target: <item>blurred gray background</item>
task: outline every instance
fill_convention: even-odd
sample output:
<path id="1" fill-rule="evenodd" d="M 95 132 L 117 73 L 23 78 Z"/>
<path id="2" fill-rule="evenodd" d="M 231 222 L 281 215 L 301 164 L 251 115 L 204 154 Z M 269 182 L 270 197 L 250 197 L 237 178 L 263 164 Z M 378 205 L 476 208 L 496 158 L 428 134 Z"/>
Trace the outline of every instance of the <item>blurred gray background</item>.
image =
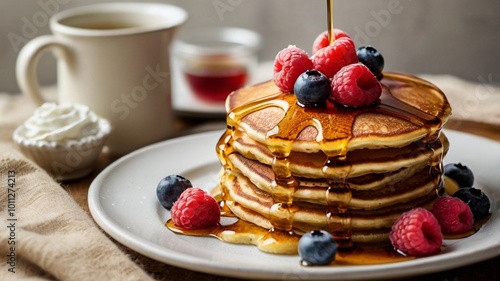
<path id="1" fill-rule="evenodd" d="M 385 70 L 421 74 L 449 74 L 475 82 L 500 84 L 500 0 L 335 0 L 335 26 L 348 32 L 355 41 L 358 46 L 371 44 L 382 52 L 386 61 Z M 263 35 L 264 45 L 259 55 L 261 61 L 272 60 L 277 52 L 290 44 L 296 45 L 310 52 L 313 40 L 318 34 L 326 29 L 326 0 L 165 0 L 156 2 L 163 2 L 181 6 L 187 10 L 190 16 L 185 28 L 200 26 L 235 26 L 254 29 Z M 77 6 L 101 2 L 96 0 L 0 0 L 0 91 L 16 92 L 18 89 L 15 77 L 15 61 L 20 48 L 30 39 L 36 36 L 50 33 L 47 18 L 55 12 Z M 48 54 L 41 59 L 39 70 L 39 79 L 42 86 L 56 83 L 55 59 Z M 27 32 L 27 24 L 33 27 Z"/>

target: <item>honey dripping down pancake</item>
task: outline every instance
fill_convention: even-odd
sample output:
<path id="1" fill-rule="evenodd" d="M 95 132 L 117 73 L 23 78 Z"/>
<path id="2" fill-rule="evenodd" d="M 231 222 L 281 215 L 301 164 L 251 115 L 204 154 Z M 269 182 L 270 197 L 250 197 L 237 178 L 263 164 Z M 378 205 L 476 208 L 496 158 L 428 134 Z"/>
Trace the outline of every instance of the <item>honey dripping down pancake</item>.
<path id="1" fill-rule="evenodd" d="M 308 108 L 297 104 L 294 94 L 281 92 L 272 81 L 241 89 L 232 93 L 226 101 L 227 117 L 227 129 L 220 139 L 216 148 L 222 167 L 220 178 L 220 193 L 225 212 L 232 213 L 241 220 L 263 229 L 271 234 L 281 238 L 284 233 L 299 236 L 306 231 L 320 228 L 331 232 L 340 247 L 350 248 L 356 242 L 387 241 L 391 225 L 401 213 L 415 207 L 429 207 L 441 192 L 442 159 L 448 148 L 448 142 L 441 129 L 451 113 L 451 108 L 443 93 L 433 85 L 416 77 L 393 73 L 383 73 L 381 99 L 376 105 L 359 108 L 343 108 L 330 102 L 323 108 Z M 259 249 L 269 252 L 278 253 L 290 253 L 294 250 L 277 246 Z"/>

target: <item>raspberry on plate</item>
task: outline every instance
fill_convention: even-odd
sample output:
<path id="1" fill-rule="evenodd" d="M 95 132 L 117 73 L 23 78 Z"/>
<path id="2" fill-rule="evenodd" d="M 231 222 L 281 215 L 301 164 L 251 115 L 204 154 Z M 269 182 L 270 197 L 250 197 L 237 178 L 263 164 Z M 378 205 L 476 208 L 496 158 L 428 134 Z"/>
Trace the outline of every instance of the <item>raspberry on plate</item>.
<path id="1" fill-rule="evenodd" d="M 325 31 L 320 34 L 317 37 L 314 41 L 313 44 L 312 51 L 313 49 L 313 54 L 317 52 L 319 50 L 330 45 L 330 42 L 329 35 L 328 31 Z M 344 37 L 350 38 L 350 36 L 342 30 L 338 29 L 334 29 L 334 32 L 335 40 Z"/>
<path id="2" fill-rule="evenodd" d="M 464 202 L 458 198 L 446 196 L 438 198 L 434 203 L 431 211 L 439 222 L 441 229 L 443 234 L 459 234 L 467 232 L 471 230 L 473 226 L 474 221 L 472 212 L 469 206 Z"/>
<path id="3" fill-rule="evenodd" d="M 416 208 L 402 214 L 393 225 L 390 234 L 390 239 L 393 246 L 397 251 L 407 255 L 426 256 L 439 253 L 443 238 L 440 226 L 433 214 L 425 209 L 421 208 Z"/>
<path id="4" fill-rule="evenodd" d="M 171 217 L 174 224 L 185 229 L 199 229 L 217 225 L 220 220 L 220 206 L 214 198 L 202 189 L 193 187 L 188 189 L 181 194 L 179 198 L 174 204 L 171 209 Z"/>
<path id="5" fill-rule="evenodd" d="M 347 37 L 342 37 L 335 40 L 332 45 L 329 45 L 317 51 L 311 58 L 314 65 L 314 69 L 319 71 L 326 75 L 328 78 L 332 78 L 341 68 L 347 65 L 357 63 L 358 59 L 356 52 L 355 46 L 353 40 Z"/>
<path id="6" fill-rule="evenodd" d="M 279 52 L 276 56 L 274 63 L 274 72 L 273 79 L 276 85 L 284 92 L 292 92 L 294 87 L 295 82 L 300 75 L 306 71 L 313 68 L 313 64 L 307 53 L 303 50 L 295 46 L 291 45 L 284 49 Z"/>
<path id="7" fill-rule="evenodd" d="M 382 88 L 380 83 L 370 70 L 364 65 L 360 63 L 344 66 L 333 78 L 332 85 L 333 92 L 332 93 L 331 99 L 347 107 L 361 107 L 370 105 L 377 101 L 380 97 L 382 92 Z"/>

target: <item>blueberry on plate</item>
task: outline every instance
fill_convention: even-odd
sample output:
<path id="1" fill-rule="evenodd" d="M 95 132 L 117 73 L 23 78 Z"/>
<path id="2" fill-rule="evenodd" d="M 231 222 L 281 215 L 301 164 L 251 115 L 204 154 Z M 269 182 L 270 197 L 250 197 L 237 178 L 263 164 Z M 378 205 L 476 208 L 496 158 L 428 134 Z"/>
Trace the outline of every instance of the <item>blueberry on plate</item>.
<path id="1" fill-rule="evenodd" d="M 366 46 L 358 48 L 357 52 L 358 60 L 363 64 L 369 68 L 370 70 L 378 80 L 382 80 L 382 71 L 384 67 L 384 59 L 381 53 L 372 46 Z"/>
<path id="2" fill-rule="evenodd" d="M 174 203 L 185 190 L 192 187 L 191 182 L 187 179 L 179 175 L 169 175 L 162 179 L 157 186 L 156 192 L 159 201 L 162 206 L 169 210 L 170 210 Z"/>
<path id="3" fill-rule="evenodd" d="M 466 166 L 460 163 L 449 163 L 444 166 L 444 175 L 450 179 L 454 180 L 460 188 L 468 187 L 472 187 L 474 183 L 474 176 L 472 171 Z"/>
<path id="4" fill-rule="evenodd" d="M 490 200 L 484 192 L 479 189 L 472 187 L 464 187 L 466 188 L 461 188 L 454 193 L 453 196 L 458 198 L 468 204 L 474 216 L 474 220 L 478 220 L 487 216 L 490 212 Z"/>
<path id="5" fill-rule="evenodd" d="M 331 89 L 330 80 L 322 73 L 316 70 L 307 70 L 298 77 L 294 85 L 294 92 L 299 104 L 303 106 L 310 107 L 323 107 L 326 105 L 326 101 L 331 93 Z"/>
<path id="6" fill-rule="evenodd" d="M 337 244 L 332 235 L 326 231 L 322 230 L 316 230 L 305 233 L 300 239 L 298 245 L 298 251 L 301 258 L 301 263 L 306 266 L 323 265 L 327 265 L 331 263 L 334 259 L 338 248 Z"/>

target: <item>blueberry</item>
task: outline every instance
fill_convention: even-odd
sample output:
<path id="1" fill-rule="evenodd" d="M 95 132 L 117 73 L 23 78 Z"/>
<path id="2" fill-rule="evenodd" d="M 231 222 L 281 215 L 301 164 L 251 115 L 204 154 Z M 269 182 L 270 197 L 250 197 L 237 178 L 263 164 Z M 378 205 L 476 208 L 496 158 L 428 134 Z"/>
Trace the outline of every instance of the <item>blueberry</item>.
<path id="1" fill-rule="evenodd" d="M 456 197 L 468 204 L 473 214 L 475 220 L 478 220 L 488 215 L 490 211 L 490 201 L 488 197 L 479 189 L 472 187 L 467 187 L 457 190 L 453 195 L 453 197 Z"/>
<path id="2" fill-rule="evenodd" d="M 162 206 L 169 210 L 170 210 L 173 204 L 185 190 L 192 187 L 191 182 L 185 178 L 179 175 L 169 175 L 161 180 L 157 186 L 156 192 L 159 201 Z"/>
<path id="3" fill-rule="evenodd" d="M 322 230 L 316 230 L 305 233 L 300 239 L 298 245 L 298 251 L 302 261 L 301 260 L 302 264 L 310 266 L 315 265 L 327 265 L 331 263 L 334 259 L 337 251 L 337 244 L 331 234 L 326 231 Z"/>
<path id="4" fill-rule="evenodd" d="M 450 163 L 445 165 L 444 170 L 444 175 L 449 178 L 453 179 L 459 186 L 461 188 L 468 187 L 472 187 L 474 182 L 474 177 L 473 173 L 467 166 L 463 165 L 460 163 Z"/>
<path id="5" fill-rule="evenodd" d="M 382 80 L 382 71 L 384 67 L 384 59 L 380 52 L 371 46 L 365 46 L 364 47 L 360 47 L 357 51 L 358 60 L 363 64 L 369 68 L 372 73 L 376 76 L 378 80 Z"/>
<path id="6" fill-rule="evenodd" d="M 325 75 L 320 72 L 316 70 L 307 70 L 298 77 L 294 85 L 294 92 L 299 104 L 308 107 L 323 107 L 326 105 L 326 101 L 331 93 L 331 88 L 330 81 Z"/>

